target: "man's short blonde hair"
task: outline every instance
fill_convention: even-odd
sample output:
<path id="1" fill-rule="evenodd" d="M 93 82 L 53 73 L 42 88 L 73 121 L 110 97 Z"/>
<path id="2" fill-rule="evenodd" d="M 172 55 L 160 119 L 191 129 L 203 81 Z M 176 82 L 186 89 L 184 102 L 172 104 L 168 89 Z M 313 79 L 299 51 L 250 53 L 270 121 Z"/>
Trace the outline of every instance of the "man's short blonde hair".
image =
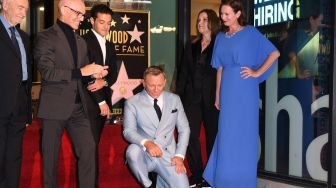
<path id="1" fill-rule="evenodd" d="M 151 66 L 149 67 L 145 70 L 143 75 L 143 79 L 145 79 L 147 75 L 152 75 L 156 76 L 160 74 L 164 74 L 163 75 L 165 79 L 165 74 L 162 68 L 158 66 Z"/>

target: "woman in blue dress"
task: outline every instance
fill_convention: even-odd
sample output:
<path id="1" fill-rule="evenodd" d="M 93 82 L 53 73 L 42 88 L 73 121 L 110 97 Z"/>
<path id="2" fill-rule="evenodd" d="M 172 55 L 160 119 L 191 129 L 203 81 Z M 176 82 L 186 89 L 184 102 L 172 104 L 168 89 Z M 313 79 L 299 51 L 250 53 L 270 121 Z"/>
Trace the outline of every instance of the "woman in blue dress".
<path id="1" fill-rule="evenodd" d="M 205 170 L 203 176 L 208 181 L 210 185 L 216 188 L 257 188 L 257 182 L 258 141 L 259 113 L 259 83 L 266 79 L 271 73 L 280 54 L 273 44 L 269 41 L 255 28 L 245 24 L 244 10 L 240 0 L 230 0 L 223 2 L 220 6 L 220 16 L 224 26 L 224 31 L 219 33 L 216 38 L 212 60 L 212 66 L 217 69 L 217 88 L 216 105 L 220 110 L 218 131 L 214 146 Z"/>

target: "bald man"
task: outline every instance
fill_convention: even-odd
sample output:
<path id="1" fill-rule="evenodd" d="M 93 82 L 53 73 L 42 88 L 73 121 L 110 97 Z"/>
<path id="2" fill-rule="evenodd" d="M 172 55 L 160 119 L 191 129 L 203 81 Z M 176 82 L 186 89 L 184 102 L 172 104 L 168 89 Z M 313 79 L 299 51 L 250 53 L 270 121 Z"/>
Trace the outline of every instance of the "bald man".
<path id="1" fill-rule="evenodd" d="M 0 72 L 2 83 L 2 88 L 0 94 L 0 174 L 0 188 L 19 188 L 19 181 L 22 157 L 22 142 L 25 129 L 27 124 L 30 124 L 32 119 L 31 104 L 31 71 L 32 63 L 29 51 L 29 40 L 28 35 L 21 30 L 17 25 L 25 18 L 29 5 L 28 0 L 2 0 L 2 9 L 0 15 L 0 51 L 1 55 L 0 66 Z"/>
<path id="2" fill-rule="evenodd" d="M 42 76 L 42 83 L 38 115 L 42 120 L 42 142 L 43 180 L 44 188 L 57 188 L 57 164 L 62 133 L 66 127 L 72 142 L 73 147 L 78 160 L 78 187 L 83 188 L 91 188 L 95 187 L 95 177 L 96 165 L 95 160 L 96 146 L 89 122 L 88 115 L 92 113 L 99 114 L 89 110 L 88 106 L 93 105 L 87 90 L 82 83 L 83 76 L 92 76 L 101 78 L 107 74 L 107 67 L 92 63 L 90 65 L 87 56 L 87 51 L 86 42 L 79 36 L 74 31 L 78 29 L 80 22 L 84 20 L 85 6 L 82 0 L 61 0 L 58 5 L 59 13 L 60 13 L 56 23 L 50 28 L 38 34 L 34 51 L 34 56 L 39 70 Z"/>

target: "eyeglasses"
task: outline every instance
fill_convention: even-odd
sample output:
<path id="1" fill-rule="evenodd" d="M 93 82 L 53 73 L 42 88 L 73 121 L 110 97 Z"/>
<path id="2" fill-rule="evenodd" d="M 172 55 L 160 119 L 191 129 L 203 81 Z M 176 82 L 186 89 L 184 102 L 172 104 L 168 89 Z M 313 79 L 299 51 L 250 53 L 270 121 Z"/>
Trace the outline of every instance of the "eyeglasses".
<path id="1" fill-rule="evenodd" d="M 68 6 L 63 6 L 68 8 L 69 8 L 69 9 L 75 13 L 76 13 L 77 17 L 81 18 L 84 17 L 84 13 L 81 12 L 73 9 Z"/>

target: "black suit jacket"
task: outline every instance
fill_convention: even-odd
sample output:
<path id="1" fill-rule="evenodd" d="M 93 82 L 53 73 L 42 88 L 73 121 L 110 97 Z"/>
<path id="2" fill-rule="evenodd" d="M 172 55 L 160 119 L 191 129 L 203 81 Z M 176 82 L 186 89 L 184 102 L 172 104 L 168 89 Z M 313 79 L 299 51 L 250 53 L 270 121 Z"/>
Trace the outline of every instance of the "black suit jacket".
<path id="1" fill-rule="evenodd" d="M 108 41 L 106 41 L 106 56 L 105 65 L 109 66 L 108 70 L 108 74 L 105 78 L 108 84 L 108 87 L 104 87 L 101 89 L 95 92 L 91 93 L 91 95 L 97 104 L 97 108 L 98 107 L 98 103 L 104 101 L 105 99 L 111 110 L 112 106 L 111 100 L 112 92 L 112 91 L 110 87 L 114 84 L 117 78 L 117 69 L 115 49 L 114 44 Z M 99 44 L 98 40 L 92 30 L 90 30 L 87 34 L 83 36 L 87 44 L 88 56 L 90 63 L 95 62 L 96 64 L 103 65 L 103 56 L 101 48 Z"/>
<path id="2" fill-rule="evenodd" d="M 208 46 L 204 51 L 205 56 L 203 57 L 204 65 L 201 71 L 203 74 L 200 75 L 200 71 L 196 71 L 196 65 L 198 58 L 201 53 L 201 39 L 191 44 L 189 41 L 186 46 L 181 64 L 180 65 L 176 86 L 176 93 L 180 96 L 182 101 L 184 105 L 199 103 L 202 101 L 204 105 L 213 106 L 215 102 L 216 80 L 216 69 L 212 68 L 211 63 L 212 53 L 215 39 L 212 39 L 210 44 Z M 200 91 L 195 89 L 197 84 L 197 87 L 201 87 Z"/>
<path id="3" fill-rule="evenodd" d="M 77 93 L 78 93 L 86 115 L 88 118 L 90 114 L 97 114 L 98 112 L 92 109 L 88 106 L 92 106 L 93 101 L 88 99 L 90 98 L 85 86 L 82 83 L 82 79 L 73 79 L 72 74 L 73 70 L 83 67 L 89 63 L 87 56 L 87 51 L 86 42 L 78 35 L 74 33 L 77 45 L 77 63 L 74 63 L 74 59 L 69 44 L 65 35 L 60 26 L 56 23 L 51 27 L 42 32 L 38 33 L 35 43 L 34 53 L 34 57 L 37 63 L 37 65 L 42 77 L 42 81 L 38 117 L 46 119 L 65 120 L 71 116 L 74 108 Z"/>
<path id="4" fill-rule="evenodd" d="M 0 102 L 1 106 L 0 111 L 0 117 L 8 117 L 13 111 L 17 101 L 17 93 L 19 88 L 22 81 L 22 71 L 20 59 L 11 40 L 9 35 L 1 21 L 0 22 L 0 51 L 1 55 L 0 62 L 0 79 L 2 82 L 2 90 L 0 93 Z M 31 100 L 32 73 L 32 59 L 30 51 L 30 44 L 28 35 L 21 30 L 18 26 L 17 29 L 22 39 L 25 48 L 27 60 L 27 66 L 28 78 L 26 86 L 28 101 L 27 117 L 28 121 L 27 123 L 31 123 L 32 119 Z"/>

